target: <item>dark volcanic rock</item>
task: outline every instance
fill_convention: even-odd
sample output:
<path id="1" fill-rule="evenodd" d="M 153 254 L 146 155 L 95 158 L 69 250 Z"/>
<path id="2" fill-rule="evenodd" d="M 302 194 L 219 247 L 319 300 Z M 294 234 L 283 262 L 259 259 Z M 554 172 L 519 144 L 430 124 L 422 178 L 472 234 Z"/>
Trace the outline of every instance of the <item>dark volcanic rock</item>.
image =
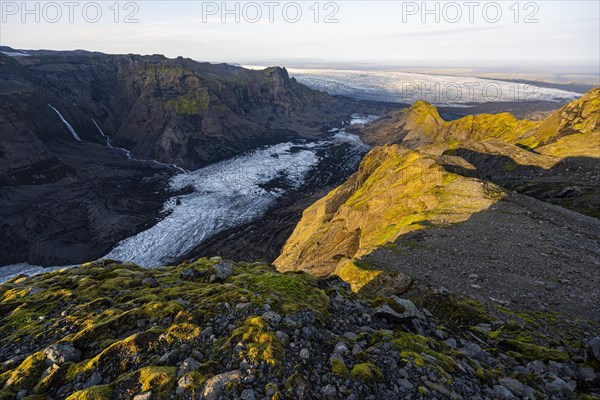
<path id="1" fill-rule="evenodd" d="M 164 200 L 173 194 L 166 189 L 166 182 L 176 169 L 150 162 L 130 161 L 118 147 L 130 149 L 134 158 L 174 163 L 186 169 L 193 169 L 263 145 L 301 137 L 316 137 L 364 106 L 309 89 L 289 77 L 285 69 L 274 67 L 259 72 L 223 64 L 215 65 L 181 58 L 169 59 L 162 56 L 113 55 L 80 51 L 70 52 L 32 51 L 30 57 L 15 59 L 0 53 L 0 184 L 2 188 L 0 203 L 1 228 L 0 241 L 0 265 L 25 261 L 42 265 L 59 265 L 77 263 L 103 256 L 119 241 L 147 228 L 159 218 Z M 57 108 L 83 141 L 77 141 L 50 106 Z M 106 134 L 115 148 L 108 148 Z"/>
<path id="2" fill-rule="evenodd" d="M 2 64 L 3 101 L 8 109 L 2 130 L 25 131 L 44 140 L 69 137 L 56 114 L 47 104 L 56 107 L 84 140 L 105 143 L 95 123 L 113 139 L 114 144 L 131 149 L 138 157 L 155 159 L 191 169 L 235 155 L 244 150 L 294 137 L 319 135 L 324 123 L 336 121 L 344 114 L 335 100 L 326 94 L 309 89 L 289 77 L 286 70 L 277 67 L 254 71 L 223 64 L 200 63 L 184 58 L 168 59 L 161 56 L 114 55 L 82 52 L 34 52 L 31 57 L 17 61 L 5 55 L 0 55 Z M 51 158 L 37 140 L 28 145 L 35 155 L 34 160 Z M 3 138 L 3 144 L 13 146 L 13 136 Z"/>

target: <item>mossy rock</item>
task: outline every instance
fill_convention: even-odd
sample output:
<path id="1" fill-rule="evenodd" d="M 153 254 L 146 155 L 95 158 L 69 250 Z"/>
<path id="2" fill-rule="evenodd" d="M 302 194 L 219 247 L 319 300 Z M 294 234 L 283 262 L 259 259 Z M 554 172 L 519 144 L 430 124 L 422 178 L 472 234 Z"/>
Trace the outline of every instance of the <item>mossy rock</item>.
<path id="1" fill-rule="evenodd" d="M 123 393 L 134 394 L 142 392 L 152 391 L 153 398 L 159 399 L 168 397 L 174 389 L 176 384 L 176 367 L 168 367 L 148 366 L 135 371 L 120 377 L 114 384 L 114 392 L 119 394 Z"/>
<path id="2" fill-rule="evenodd" d="M 501 340 L 498 344 L 498 348 L 508 352 L 513 356 L 518 359 L 554 361 L 564 362 L 569 360 L 569 355 L 564 351 L 553 349 L 543 346 L 524 342 L 516 340 Z"/>
<path id="3" fill-rule="evenodd" d="M 395 348 L 400 352 L 400 356 L 405 360 L 412 359 L 417 367 L 428 366 L 436 366 L 439 371 L 446 375 L 459 369 L 458 365 L 454 358 L 458 354 L 445 344 L 424 336 L 400 331 L 395 333 L 392 342 Z"/>
<path id="4" fill-rule="evenodd" d="M 380 369 L 375 365 L 371 363 L 361 363 L 356 365 L 352 368 L 351 375 L 353 378 L 362 380 L 362 381 L 370 383 L 383 381 L 384 377 Z"/>
<path id="5" fill-rule="evenodd" d="M 474 326 L 480 323 L 492 322 L 493 318 L 487 310 L 484 305 L 474 300 L 446 294 L 427 292 L 415 300 L 420 307 L 425 308 L 440 319 L 449 321 L 458 325 L 465 325 Z"/>
<path id="6" fill-rule="evenodd" d="M 26 390 L 31 390 L 38 382 L 42 373 L 46 368 L 45 362 L 46 356 L 43 352 L 39 351 L 29 356 L 14 370 L 9 374 L 7 374 L 8 378 L 5 384 L 5 388 L 17 391 L 25 389 Z"/>
<path id="7" fill-rule="evenodd" d="M 325 321 L 329 313 L 330 299 L 325 290 L 319 288 L 319 279 L 304 273 L 280 273 L 268 264 L 234 263 L 233 274 L 224 282 L 210 283 L 205 280 L 180 280 L 180 273 L 187 268 L 208 271 L 219 261 L 200 259 L 192 263 L 148 269 L 106 260 L 88 263 L 84 266 L 60 270 L 27 278 L 22 277 L 0 285 L 0 295 L 6 296 L 0 316 L 0 335 L 3 344 L 26 343 L 34 338 L 38 349 L 59 341 L 68 341 L 82 353 L 82 362 L 64 364 L 44 379 L 39 380 L 46 367 L 44 353 L 32 353 L 21 364 L 3 366 L 0 372 L 0 384 L 9 383 L 1 395 L 12 399 L 20 389 L 28 389 L 31 395 L 43 394 L 74 382 L 86 382 L 97 370 L 109 385 L 96 386 L 70 394 L 75 398 L 115 398 L 117 390 L 142 390 L 145 373 L 154 371 L 162 355 L 174 348 L 202 348 L 219 357 L 219 351 L 230 351 L 231 345 L 225 346 L 228 338 L 222 337 L 214 343 L 202 337 L 202 325 L 236 303 L 248 303 L 248 319 L 231 334 L 229 343 L 244 341 L 247 358 L 255 362 L 266 364 L 269 369 L 277 370 L 284 355 L 284 345 L 275 337 L 275 330 L 259 316 L 253 315 L 267 302 L 279 314 L 305 313 L 318 321 Z M 196 386 L 202 385 L 206 379 L 220 371 L 221 366 L 215 360 L 207 360 L 193 375 Z M 145 277 L 156 279 L 159 284 L 156 288 L 140 285 Z"/>
<path id="8" fill-rule="evenodd" d="M 232 336 L 227 343 L 235 343 L 240 340 L 246 347 L 246 356 L 255 363 L 259 363 L 263 362 L 271 366 L 275 366 L 280 363 L 284 353 L 284 348 L 282 343 L 276 338 L 275 334 L 269 327 L 266 321 L 261 317 L 249 317 L 242 326 L 238 328 L 233 332 Z"/>
<path id="9" fill-rule="evenodd" d="M 333 358 L 331 361 L 331 370 L 333 374 L 340 378 L 346 378 L 350 375 L 350 371 L 344 362 L 344 361 L 339 358 Z"/>
<path id="10" fill-rule="evenodd" d="M 112 389 L 110 385 L 98 385 L 100 386 L 95 386 L 85 389 L 76 392 L 69 396 L 66 400 L 108 400 L 112 399 L 111 395 L 112 393 Z"/>

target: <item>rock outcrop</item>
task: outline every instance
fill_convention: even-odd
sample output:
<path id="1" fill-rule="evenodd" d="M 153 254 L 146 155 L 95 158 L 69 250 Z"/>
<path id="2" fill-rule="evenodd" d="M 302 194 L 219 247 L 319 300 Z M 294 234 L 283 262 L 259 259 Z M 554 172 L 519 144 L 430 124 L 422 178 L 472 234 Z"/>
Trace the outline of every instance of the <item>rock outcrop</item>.
<path id="1" fill-rule="evenodd" d="M 0 53 L 2 67 L 3 109 L 2 131 L 12 133 L 2 137 L 3 153 L 10 157 L 28 154 L 36 164 L 51 158 L 40 146 L 40 141 L 70 138 L 49 104 L 58 109 L 83 140 L 100 143 L 106 143 L 97 126 L 113 139 L 113 144 L 130 149 L 140 158 L 150 158 L 192 169 L 264 144 L 301 136 L 315 136 L 321 134 L 323 125 L 340 119 L 345 113 L 336 101 L 325 93 L 312 90 L 289 78 L 286 69 L 275 67 L 256 72 L 224 64 L 202 63 L 183 58 L 169 59 L 162 56 L 113 55 L 85 52 L 34 52 L 28 58 L 15 59 Z M 8 159 L 0 172 L 8 176 L 24 169 L 23 164 Z M 23 133 L 38 139 L 31 140 L 28 148 L 11 148 L 24 140 Z M 20 133 L 21 141 L 14 142 L 16 131 Z"/>
<path id="2" fill-rule="evenodd" d="M 385 288 L 387 295 L 409 293 L 416 283 L 446 289 L 489 303 L 512 304 L 523 310 L 558 311 L 596 320 L 600 311 L 590 298 L 600 294 L 596 289 L 600 224 L 597 219 L 600 202 L 600 154 L 598 125 L 600 89 L 596 89 L 554 113 L 544 122 L 520 121 L 509 115 L 477 115 L 450 122 L 441 121 L 433 106 L 420 102 L 390 119 L 380 121 L 378 126 L 366 128 L 366 138 L 393 141 L 398 143 L 376 147 L 366 155 L 357 173 L 306 210 L 275 263 L 280 271 L 303 271 L 322 276 L 335 274 L 351 284 L 353 290 L 367 296 L 376 296 Z M 568 148 L 568 156 L 558 156 L 567 142 L 583 144 Z M 553 120 L 558 120 L 552 135 L 544 136 Z M 536 142 L 534 150 L 523 145 L 523 141 Z M 465 279 L 467 275 L 479 276 L 473 283 Z M 547 282 L 557 282 L 551 285 L 553 292 L 548 291 Z M 566 270 L 573 278 L 563 277 Z M 521 275 L 515 277 L 515 267 Z"/>
<path id="3" fill-rule="evenodd" d="M 210 281 L 209 277 L 220 268 L 217 260 L 200 259 L 188 264 L 150 269 L 104 260 L 33 277 L 20 276 L 0 285 L 0 399 L 138 400 L 145 399 L 253 399 L 480 398 L 484 399 L 543 398 L 591 398 L 598 395 L 597 340 L 587 333 L 595 329 L 593 324 L 536 313 L 517 313 L 507 308 L 487 307 L 472 300 L 423 289 L 414 301 L 390 295 L 366 301 L 352 293 L 344 282 L 336 278 L 319 278 L 303 273 L 279 273 L 265 264 L 232 263 L 232 273 L 222 281 Z M 157 286 L 149 287 L 142 282 L 155 279 Z M 197 271 L 195 280 L 189 279 L 189 269 Z"/>
<path id="4" fill-rule="evenodd" d="M 505 194 L 496 186 L 479 180 L 447 172 L 434 157 L 396 145 L 375 148 L 365 156 L 357 172 L 343 184 L 305 210 L 301 220 L 288 240 L 275 264 L 281 271 L 302 270 L 318 275 L 328 275 L 335 272 L 340 273 L 352 259 L 357 259 L 388 243 L 392 242 L 399 236 L 413 230 L 465 221 L 474 213 L 485 210 Z"/>
<path id="5" fill-rule="evenodd" d="M 456 120 L 447 122 L 442 119 L 435 107 L 423 101 L 419 101 L 408 108 L 394 113 L 374 123 L 364 130 L 363 139 L 373 145 L 383 145 L 397 143 L 413 149 L 434 144 L 439 145 L 456 146 L 458 142 L 468 140 L 480 141 L 490 139 L 496 139 L 544 154 L 560 156 L 598 156 L 598 148 L 600 144 L 600 87 L 591 90 L 580 98 L 569 103 L 540 121 L 517 120 L 511 113 L 469 115 Z M 557 145 L 561 140 L 568 138 L 580 145 L 566 152 L 565 145 Z"/>

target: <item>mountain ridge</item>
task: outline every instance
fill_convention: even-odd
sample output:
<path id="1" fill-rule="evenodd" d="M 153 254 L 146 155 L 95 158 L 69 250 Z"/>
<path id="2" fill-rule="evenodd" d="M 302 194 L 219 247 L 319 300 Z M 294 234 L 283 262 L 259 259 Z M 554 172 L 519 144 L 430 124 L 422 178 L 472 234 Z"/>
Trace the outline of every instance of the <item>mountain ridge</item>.
<path id="1" fill-rule="evenodd" d="M 488 258 L 499 260 L 498 269 L 507 275 L 511 275 L 510 248 L 519 248 L 521 244 L 517 238 L 532 234 L 545 239 L 527 244 L 527 270 L 535 271 L 541 261 L 535 254 L 546 253 L 550 243 L 569 243 L 575 234 L 586 236 L 586 252 L 572 250 L 575 246 L 556 245 L 567 258 L 554 257 L 557 264 L 545 274 L 551 275 L 570 266 L 570 259 L 586 254 L 579 274 L 584 275 L 598 268 L 595 260 L 600 243 L 593 238 L 599 229 L 596 219 L 578 213 L 594 216 L 600 205 L 600 148 L 598 123 L 600 87 L 556 112 L 545 125 L 555 127 L 553 136 L 536 136 L 541 132 L 530 128 L 543 126 L 545 122 L 519 121 L 509 115 L 488 115 L 467 117 L 451 122 L 441 122 L 434 107 L 422 101 L 364 129 L 366 139 L 393 137 L 396 144 L 375 147 L 365 156 L 358 171 L 343 184 L 306 209 L 302 218 L 274 263 L 280 271 L 304 271 L 321 276 L 337 275 L 352 285 L 353 290 L 374 296 L 383 292 L 401 294 L 409 291 L 413 280 L 430 281 L 420 273 L 432 268 L 424 261 L 434 252 L 431 243 L 441 238 L 456 245 L 456 252 L 482 258 L 480 265 Z M 509 250 L 471 244 L 458 235 L 463 227 L 474 227 L 476 239 L 494 236 L 489 230 L 494 224 L 512 234 L 506 238 Z M 558 210 L 565 217 L 563 225 L 587 227 L 580 233 L 542 232 L 543 221 L 553 221 Z M 563 140 L 575 137 L 583 144 L 580 148 L 570 148 L 567 157 L 552 156 L 552 149 L 564 147 Z M 523 224 L 505 225 L 498 208 L 523 216 Z M 521 196 L 513 191 L 580 212 L 574 213 L 563 208 L 552 209 L 537 200 L 510 201 Z M 461 255 L 454 260 L 450 250 L 444 250 L 449 258 L 430 265 L 461 265 Z M 539 146 L 531 150 L 514 144 L 535 137 Z M 510 293 L 513 302 L 535 308 L 541 305 L 519 299 L 520 293 Z M 595 309 L 591 306 L 585 308 L 585 317 L 597 317 Z M 447 270 L 434 272 L 447 277 L 449 282 L 457 279 Z M 465 296 L 478 296 L 478 290 L 466 288 Z M 536 215 L 540 225 L 529 224 L 530 215 Z M 561 290 L 568 290 L 569 285 L 560 284 Z M 569 312 L 579 312 L 576 307 L 570 306 Z M 479 296 L 479 301 L 490 302 L 487 298 Z M 416 130 L 405 129 L 414 123 Z M 412 237 L 422 238 L 414 244 Z M 544 297 L 540 290 L 535 290 L 540 297 Z M 491 272 L 479 272 L 487 277 Z"/>

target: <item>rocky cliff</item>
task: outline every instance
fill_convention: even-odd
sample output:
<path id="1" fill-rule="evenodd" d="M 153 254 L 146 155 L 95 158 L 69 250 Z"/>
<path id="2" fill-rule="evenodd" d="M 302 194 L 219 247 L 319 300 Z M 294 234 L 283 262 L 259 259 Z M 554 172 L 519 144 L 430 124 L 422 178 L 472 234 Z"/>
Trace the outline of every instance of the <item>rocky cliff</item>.
<path id="1" fill-rule="evenodd" d="M 94 122 L 113 139 L 113 144 L 130 149 L 140 158 L 151 158 L 193 169 L 210 162 L 226 158 L 248 149 L 293 137 L 319 135 L 324 124 L 339 119 L 343 113 L 329 96 L 300 85 L 281 68 L 269 68 L 262 71 L 252 71 L 232 66 L 196 62 L 189 59 L 168 59 L 162 56 L 114 55 L 83 52 L 31 52 L 32 56 L 15 59 L 1 53 L 4 114 L 12 117 L 1 126 L 3 131 L 27 130 L 27 134 L 43 140 L 69 139 L 66 129 L 58 129 L 60 121 L 47 103 L 59 110 L 83 140 L 100 143 L 105 141 Z M 2 173 L 10 175 L 10 168 L 17 170 L 22 166 L 7 159 Z M 48 157 L 43 151 L 31 146 L 33 160 Z M 11 137 L 3 137 L 2 144 L 6 148 L 13 145 Z"/>
<path id="2" fill-rule="evenodd" d="M 432 287 L 447 288 L 484 302 L 512 303 L 517 308 L 544 311 L 550 309 L 597 320 L 600 310 L 589 297 L 590 293 L 600 294 L 596 290 L 600 224 L 597 219 L 569 211 L 565 207 L 595 217 L 600 206 L 599 132 L 598 123 L 600 90 L 594 90 L 555 113 L 543 122 L 520 121 L 509 115 L 487 115 L 467 117 L 451 122 L 442 122 L 433 106 L 420 102 L 366 130 L 366 138 L 392 139 L 399 144 L 376 147 L 366 155 L 357 173 L 340 186 L 305 210 L 301 220 L 288 240 L 275 264 L 280 271 L 306 271 L 318 275 L 336 274 L 351 284 L 354 290 L 367 295 L 409 293 L 414 280 Z M 551 281 L 554 294 L 559 293 L 560 302 L 548 293 L 546 283 Z M 523 142 L 535 139 L 536 148 L 526 148 Z M 475 276 L 473 283 L 465 283 L 465 276 Z M 582 145 L 564 150 L 567 143 Z M 566 280 L 565 271 L 575 278 Z M 541 134 L 553 130 L 552 135 Z"/>
<path id="3" fill-rule="evenodd" d="M 503 193 L 501 189 L 492 184 L 445 171 L 435 157 L 396 145 L 377 147 L 367 154 L 359 167 L 359 171 L 343 184 L 305 210 L 302 219 L 289 239 L 280 256 L 275 262 L 280 270 L 304 270 L 319 275 L 327 275 L 340 270 L 353 258 L 358 258 L 394 240 L 400 235 L 416 229 L 423 229 L 431 225 L 457 223 L 468 219 L 470 215 L 490 207 Z"/>
<path id="4" fill-rule="evenodd" d="M 551 145 L 566 137 L 574 135 L 570 140 L 586 137 L 577 149 L 572 150 L 579 156 L 589 155 L 597 156 L 600 131 L 600 87 L 591 90 L 579 99 L 573 101 L 539 121 L 518 120 L 510 113 L 470 115 L 450 122 L 443 121 L 435 107 L 423 101 L 418 101 L 409 108 L 391 114 L 365 129 L 363 135 L 365 140 L 374 145 L 398 143 L 411 148 L 415 148 L 433 144 L 445 144 L 452 145 L 459 141 L 470 140 L 480 141 L 494 138 L 509 143 L 545 154 L 550 154 L 552 146 L 543 150 L 544 145 Z"/>
<path id="5" fill-rule="evenodd" d="M 192 169 L 233 156 L 265 144 L 325 135 L 328 128 L 338 125 L 363 105 L 309 89 L 289 77 L 285 69 L 276 67 L 253 71 L 230 65 L 203 63 L 181 58 L 171 59 L 161 56 L 115 55 L 87 52 L 28 51 L 29 56 L 17 58 L 0 53 L 0 183 L 2 190 L 0 201 L 0 265 L 22 262 L 44 265 L 66 265 L 106 255 L 116 243 L 149 227 L 160 218 L 163 203 L 171 195 L 167 183 L 170 175 L 181 170 L 160 163 L 176 164 L 181 168 Z M 73 131 L 61 120 L 61 115 Z"/>

